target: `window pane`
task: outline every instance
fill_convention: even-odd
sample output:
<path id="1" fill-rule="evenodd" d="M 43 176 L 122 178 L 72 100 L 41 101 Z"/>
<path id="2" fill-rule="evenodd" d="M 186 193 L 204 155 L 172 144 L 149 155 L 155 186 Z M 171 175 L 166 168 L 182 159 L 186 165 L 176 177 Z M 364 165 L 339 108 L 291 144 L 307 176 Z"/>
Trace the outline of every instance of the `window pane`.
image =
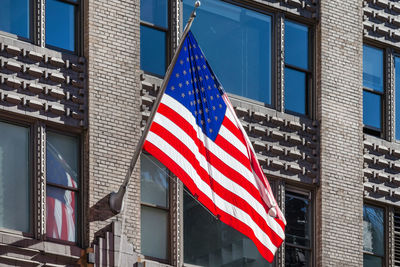
<path id="1" fill-rule="evenodd" d="M 247 266 L 251 267 L 272 266 L 272 264 L 268 263 L 261 255 L 252 241 L 241 233 L 211 216 L 208 211 L 195 201 L 186 191 L 184 194 L 184 262 L 190 264 L 201 266 Z"/>
<path id="2" fill-rule="evenodd" d="M 306 74 L 303 72 L 297 71 L 289 68 L 285 68 L 285 110 L 295 112 L 301 114 L 306 114 L 306 99 L 307 95 L 306 90 Z"/>
<path id="3" fill-rule="evenodd" d="M 363 48 L 363 86 L 383 93 L 383 50 L 375 48 L 370 46 L 364 45 Z"/>
<path id="4" fill-rule="evenodd" d="M 144 153 L 141 157 L 141 201 L 146 203 L 168 208 L 168 201 L 169 196 L 168 192 L 169 190 L 168 177 L 168 171 L 166 167 L 161 164 L 158 160 L 151 156 Z"/>
<path id="5" fill-rule="evenodd" d="M 203 0 L 201 7 L 198 8 L 196 20 L 191 29 L 216 75 L 224 87 L 228 92 L 271 104 L 271 17 L 267 15 L 262 14 L 227 3 L 221 1 Z M 183 10 L 185 24 L 193 8 L 195 0 L 184 0 Z"/>
<path id="6" fill-rule="evenodd" d="M 168 28 L 168 1 L 166 0 L 141 0 L 140 3 L 141 4 L 140 19 L 147 22 L 154 24 L 161 27 Z"/>
<path id="7" fill-rule="evenodd" d="M 140 26 L 141 34 L 141 40 L 140 44 L 141 54 L 141 69 L 148 72 L 162 76 L 164 76 L 166 68 L 166 34 L 165 32 L 154 29 L 142 25 Z"/>
<path id="8" fill-rule="evenodd" d="M 382 258 L 380 258 L 375 256 L 364 254 L 364 262 L 363 266 L 366 267 L 377 267 L 382 266 Z"/>
<path id="9" fill-rule="evenodd" d="M 46 201 L 46 208 L 47 214 L 46 227 L 47 237 L 59 239 L 72 242 L 76 242 L 76 226 L 77 196 L 74 191 L 66 190 L 50 186 L 46 186 L 46 193 L 47 194 Z"/>
<path id="10" fill-rule="evenodd" d="M 395 135 L 397 140 L 400 140 L 400 57 L 395 57 L 395 128 L 396 132 Z"/>
<path id="11" fill-rule="evenodd" d="M 47 133 L 46 152 L 46 177 L 47 181 L 56 184 L 70 187 L 77 188 L 79 183 L 78 181 L 79 167 L 79 141 L 77 137 L 68 136 L 50 132 Z"/>
<path id="12" fill-rule="evenodd" d="M 141 206 L 141 245 L 142 253 L 147 256 L 155 257 L 161 259 L 168 259 L 168 212 L 163 210 L 149 207 Z"/>
<path id="13" fill-rule="evenodd" d="M 304 25 L 297 23 L 286 21 L 285 24 L 285 63 L 293 65 L 304 69 L 308 69 L 308 27 Z"/>
<path id="14" fill-rule="evenodd" d="M 298 266 L 304 267 L 311 266 L 310 263 L 310 251 L 304 249 L 287 246 L 285 248 L 285 266 L 288 267 L 300 267 Z"/>
<path id="15" fill-rule="evenodd" d="M 69 4 L 55 0 L 46 0 L 46 44 L 64 49 L 66 50 L 75 51 L 75 5 Z"/>
<path id="16" fill-rule="evenodd" d="M 376 94 L 370 93 L 372 92 L 363 91 L 363 117 L 364 125 L 376 128 L 378 130 L 382 129 L 381 128 L 381 96 Z"/>
<path id="17" fill-rule="evenodd" d="M 309 248 L 311 245 L 311 236 L 310 238 L 311 230 L 311 204 L 308 198 L 300 194 L 292 193 L 287 192 L 285 199 L 285 218 L 287 219 L 286 234 L 286 242 L 291 244 L 304 246 Z"/>
<path id="18" fill-rule="evenodd" d="M 29 171 L 30 167 L 29 148 L 29 128 L 17 126 L 10 124 L 0 122 L 0 227 L 2 227 L 26 232 L 30 232 L 30 178 Z"/>
<path id="19" fill-rule="evenodd" d="M 0 30 L 14 34 L 26 38 L 30 38 L 30 17 L 31 9 L 30 0 L 1 0 L 0 17 Z"/>
<path id="20" fill-rule="evenodd" d="M 381 208 L 365 205 L 364 204 L 363 211 L 363 229 L 364 251 L 367 251 L 379 256 L 384 256 L 384 210 Z"/>

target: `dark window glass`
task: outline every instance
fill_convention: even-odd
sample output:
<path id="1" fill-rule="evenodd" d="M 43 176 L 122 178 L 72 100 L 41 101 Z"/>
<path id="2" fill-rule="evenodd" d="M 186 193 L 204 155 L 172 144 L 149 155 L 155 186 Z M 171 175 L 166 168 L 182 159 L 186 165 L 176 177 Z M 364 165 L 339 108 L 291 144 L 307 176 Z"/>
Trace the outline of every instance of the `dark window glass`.
<path id="1" fill-rule="evenodd" d="M 289 68 L 285 68 L 285 108 L 290 111 L 302 114 L 306 114 L 306 103 L 307 97 L 306 92 L 306 73 Z"/>
<path id="2" fill-rule="evenodd" d="M 79 139 L 75 137 L 63 135 L 48 131 L 46 145 L 46 177 L 47 181 L 46 194 L 47 215 L 46 226 L 47 236 L 53 238 L 76 243 L 77 231 L 76 225 L 77 221 L 77 196 L 79 188 L 79 164 L 80 160 L 79 153 Z"/>
<path id="3" fill-rule="evenodd" d="M 287 219 L 286 234 L 285 262 L 285 266 L 289 267 L 300 266 L 310 266 L 311 254 L 311 203 L 307 196 L 301 194 L 290 192 L 286 192 L 285 201 L 285 218 Z"/>
<path id="4" fill-rule="evenodd" d="M 400 140 L 400 57 L 395 57 L 395 134 L 396 140 Z"/>
<path id="5" fill-rule="evenodd" d="M 289 21 L 285 21 L 285 89 L 285 110 L 287 111 L 305 115 L 308 113 L 307 101 L 308 95 L 308 76 L 310 72 L 309 69 L 309 29 L 307 26 L 297 23 Z"/>
<path id="6" fill-rule="evenodd" d="M 376 267 L 383 266 L 382 263 L 382 258 L 371 255 L 364 254 L 363 261 L 364 259 L 364 263 L 363 266 L 366 267 Z"/>
<path id="7" fill-rule="evenodd" d="M 164 28 L 168 28 L 168 1 L 166 0 L 142 0 L 140 1 L 141 7 L 140 19 L 143 21 L 149 22 L 150 23 Z"/>
<path id="8" fill-rule="evenodd" d="M 384 209 L 367 205 L 364 205 L 363 210 L 363 232 L 364 246 L 363 244 L 364 251 L 372 253 L 379 256 L 384 256 Z"/>
<path id="9" fill-rule="evenodd" d="M 1 0 L 0 17 L 0 30 L 14 34 L 26 38 L 30 38 L 30 24 L 31 4 L 31 0 Z"/>
<path id="10" fill-rule="evenodd" d="M 169 240 L 168 236 L 169 222 L 169 185 L 168 172 L 167 168 L 160 163 L 157 159 L 147 154 L 142 154 L 141 161 L 141 199 L 142 203 L 141 210 L 141 247 L 143 255 L 154 257 L 160 259 L 168 259 L 168 244 Z"/>
<path id="11" fill-rule="evenodd" d="M 140 29 L 141 31 L 141 40 L 140 44 L 141 54 L 141 69 L 148 72 L 162 76 L 165 74 L 166 66 L 166 32 L 156 29 L 141 25 Z"/>
<path id="12" fill-rule="evenodd" d="M 379 49 L 367 45 L 363 45 L 363 86 L 366 88 L 372 89 L 375 91 L 383 92 L 383 85 L 384 87 L 383 78 L 383 50 Z"/>
<path id="13" fill-rule="evenodd" d="M 384 84 L 383 77 L 384 73 L 383 60 L 384 53 L 382 49 L 375 48 L 364 44 L 363 49 L 363 85 L 364 89 L 363 98 L 363 121 L 368 133 L 376 135 L 380 135 L 382 126 L 382 109 L 383 111 L 382 102 L 382 98 L 384 95 Z"/>
<path id="14" fill-rule="evenodd" d="M 261 255 L 252 241 L 241 233 L 211 216 L 209 212 L 196 201 L 194 200 L 192 196 L 185 192 L 184 195 L 184 263 L 191 264 L 198 266 L 246 266 L 251 267 L 272 266 L 272 264 L 268 263 Z"/>
<path id="15" fill-rule="evenodd" d="M 308 27 L 295 22 L 285 21 L 285 63 L 305 69 L 308 69 L 308 59 L 309 55 L 308 40 Z"/>
<path id="16" fill-rule="evenodd" d="M 26 232 L 30 231 L 30 171 L 29 144 L 30 146 L 29 128 L 14 125 L 2 122 L 0 122 L 0 227 Z"/>
<path id="17" fill-rule="evenodd" d="M 71 51 L 75 51 L 75 25 L 76 21 L 75 14 L 75 5 L 60 1 L 56 0 L 46 0 L 46 44 L 52 46 Z"/>
<path id="18" fill-rule="evenodd" d="M 193 24 L 191 29 L 195 36 L 214 72 L 226 90 L 231 93 L 260 101 L 267 104 L 271 104 L 271 70 L 271 17 L 267 15 L 243 8 L 221 1 L 203 0 L 201 6 L 197 11 L 198 16 Z M 186 23 L 191 12 L 192 12 L 195 0 L 183 0 L 184 23 Z"/>
<path id="19" fill-rule="evenodd" d="M 366 125 L 374 128 L 378 130 L 379 132 L 381 129 L 381 109 L 382 111 L 381 102 L 381 95 L 372 93 L 368 91 L 364 91 L 363 94 L 363 117 L 364 125 Z"/>

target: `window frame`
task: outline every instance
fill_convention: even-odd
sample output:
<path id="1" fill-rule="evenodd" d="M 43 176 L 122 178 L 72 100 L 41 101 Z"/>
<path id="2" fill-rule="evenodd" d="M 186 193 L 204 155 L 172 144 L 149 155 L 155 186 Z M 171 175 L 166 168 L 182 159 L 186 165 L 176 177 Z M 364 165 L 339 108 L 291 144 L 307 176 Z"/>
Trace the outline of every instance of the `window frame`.
<path id="1" fill-rule="evenodd" d="M 34 125 L 28 122 L 28 120 L 12 119 L 5 116 L 0 116 L 0 122 L 1 122 L 13 125 L 27 128 L 29 130 L 29 134 L 28 141 L 29 141 L 28 152 L 29 165 L 28 169 L 29 189 L 29 206 L 30 210 L 29 219 L 29 232 L 20 231 L 3 227 L 0 227 L 0 232 L 16 234 L 17 235 L 31 238 L 35 238 L 36 230 L 34 226 L 35 224 L 35 219 L 37 216 L 37 211 L 35 203 L 35 194 L 36 180 L 34 174 L 36 168 L 35 163 L 34 154 L 34 131 L 35 133 Z"/>
<path id="2" fill-rule="evenodd" d="M 152 260 L 155 261 L 166 264 L 172 264 L 172 250 L 173 244 L 171 226 L 172 228 L 172 218 L 171 209 L 172 193 L 171 180 L 173 183 L 173 178 L 172 174 L 168 168 L 166 168 L 166 177 L 168 180 L 168 208 L 161 206 L 142 201 L 140 196 L 140 212 L 143 207 L 165 211 L 168 213 L 167 220 L 167 225 L 166 229 L 167 235 L 167 259 L 164 259 L 146 255 L 142 252 L 144 259 Z M 152 155 L 143 150 L 142 153 L 142 157 L 148 157 L 149 161 Z M 141 178 L 141 168 L 140 170 L 140 180 Z M 140 219 L 141 221 L 142 214 L 140 214 Z M 140 195 L 143 193 L 140 189 Z M 141 235 L 141 240 L 143 237 Z"/>
<path id="3" fill-rule="evenodd" d="M 50 132 L 61 135 L 65 136 L 74 137 L 78 139 L 78 152 L 79 150 L 78 169 L 79 172 L 78 177 L 78 188 L 71 188 L 66 186 L 60 185 L 53 183 L 47 181 L 47 165 L 45 171 L 45 179 L 44 208 L 45 206 L 44 214 L 46 225 L 47 223 L 47 187 L 48 185 L 59 189 L 73 191 L 77 194 L 76 201 L 79 203 L 76 203 L 77 212 L 76 213 L 76 240 L 75 242 L 49 237 L 47 235 L 47 228 L 43 235 L 43 240 L 61 244 L 72 245 L 81 247 L 83 243 L 83 224 L 86 222 L 83 222 L 84 215 L 83 212 L 84 208 L 83 203 L 83 197 L 84 193 L 83 186 L 83 173 L 84 167 L 83 162 L 84 158 L 83 149 L 82 134 L 78 133 L 67 132 L 57 128 L 46 125 L 45 128 L 45 138 L 44 143 L 46 154 L 47 152 L 47 133 Z M 43 160 L 47 163 L 46 156 Z"/>
<path id="4" fill-rule="evenodd" d="M 316 266 L 315 258 L 316 250 L 316 244 L 315 240 L 316 234 L 316 215 L 315 194 L 313 189 L 300 188 L 294 185 L 286 185 L 285 187 L 283 200 L 284 212 L 286 215 L 286 195 L 293 193 L 298 195 L 302 195 L 309 200 L 310 210 L 311 213 L 309 217 L 310 219 L 310 244 L 309 248 L 300 245 L 296 245 L 289 243 L 285 240 L 282 246 L 286 247 L 287 246 L 294 248 L 298 248 L 303 249 L 309 251 L 310 255 L 310 267 Z M 282 256 L 285 267 L 286 265 L 286 251 L 285 249 L 285 254 Z"/>
<path id="5" fill-rule="evenodd" d="M 172 51 L 172 39 L 171 41 L 172 36 L 171 32 L 172 24 L 172 18 L 171 20 L 172 14 L 172 1 L 170 0 L 166 0 L 167 2 L 167 20 L 168 18 L 167 28 L 162 27 L 146 21 L 143 21 L 140 17 L 140 13 L 139 16 L 140 21 L 139 30 L 141 26 L 147 27 L 154 30 L 160 31 L 165 33 L 165 40 L 166 44 L 165 51 L 166 51 L 165 56 L 165 64 L 166 62 L 165 71 L 166 72 L 171 61 L 173 55 L 171 49 Z M 139 65 L 139 69 L 144 72 L 143 73 L 151 75 L 162 79 L 165 77 L 165 73 L 162 75 L 157 74 L 141 69 L 140 64 Z M 140 7 L 140 11 L 141 13 L 141 9 Z"/>
<path id="6" fill-rule="evenodd" d="M 284 69 L 283 71 L 284 73 L 286 68 L 301 72 L 306 74 L 306 88 L 305 114 L 298 113 L 293 111 L 286 110 L 285 100 L 282 108 L 285 113 L 297 116 L 302 117 L 313 119 L 316 115 L 315 106 L 316 108 L 315 93 L 315 68 L 316 64 L 315 59 L 315 40 L 316 42 L 315 35 L 315 24 L 306 19 L 297 17 L 292 15 L 286 15 L 286 13 L 283 17 L 283 27 L 285 27 L 287 21 L 294 23 L 300 24 L 308 28 L 308 69 L 305 69 L 286 63 L 285 56 L 282 58 L 282 62 Z M 285 81 L 283 81 L 282 90 L 282 96 L 284 99 L 285 91 Z M 284 33 L 281 41 L 284 47 L 285 41 L 286 33 Z"/>
<path id="7" fill-rule="evenodd" d="M 82 1 L 84 0 L 76 0 L 76 3 L 72 0 L 54 0 L 56 1 L 68 4 L 74 6 L 74 14 L 75 18 L 74 25 L 74 50 L 69 50 L 58 47 L 57 46 L 49 45 L 46 42 L 46 33 L 45 31 L 45 36 L 43 41 L 44 43 L 44 47 L 53 50 L 65 53 L 70 54 L 78 55 L 82 41 L 81 37 L 83 32 L 82 22 L 83 20 L 81 16 L 81 12 L 83 14 L 81 10 L 82 6 Z M 46 18 L 44 18 L 44 26 L 46 26 Z M 34 1 L 36 0 L 32 0 L 30 1 Z M 46 10 L 46 5 L 45 8 Z"/>
<path id="8" fill-rule="evenodd" d="M 398 114 L 396 114 L 396 106 L 399 105 L 400 105 L 400 100 L 398 104 L 396 101 L 396 58 L 398 58 L 400 62 L 400 50 L 394 50 L 390 55 L 393 61 L 393 78 L 394 76 L 393 85 L 393 89 L 392 87 L 393 95 L 393 99 L 394 99 L 392 103 L 394 103 L 393 110 L 393 114 L 394 114 L 392 119 L 393 121 L 394 134 L 392 138 L 392 141 L 396 143 L 400 143 L 400 137 L 398 140 L 396 137 L 396 131 L 399 131 L 400 133 L 400 129 L 397 129 L 396 126 L 396 120 L 399 120 L 400 122 L 400 113 Z M 400 94 L 400 85 L 398 89 L 399 91 L 399 96 Z M 400 70 L 400 64 L 398 67 L 399 67 Z M 397 117 L 396 115 L 398 115 L 398 119 Z M 397 78 L 400 79 L 400 77 Z"/>
<path id="9" fill-rule="evenodd" d="M 372 94 L 379 95 L 381 98 L 381 114 L 380 118 L 381 122 L 381 130 L 378 129 L 372 126 L 365 125 L 363 120 L 363 133 L 384 139 L 386 139 L 386 127 L 387 123 L 386 102 L 388 91 L 387 77 L 388 73 L 387 64 L 387 52 L 384 46 L 378 43 L 363 40 L 362 45 L 371 47 L 377 49 L 382 50 L 383 54 L 383 63 L 382 61 L 383 67 L 383 91 L 381 92 L 375 90 L 371 88 L 365 87 L 362 82 L 363 93 L 365 91 Z M 362 72 L 363 70 L 364 64 L 363 62 L 362 67 Z M 364 110 L 364 105 L 362 105 L 362 106 Z M 363 95 L 362 98 L 363 100 Z"/>
<path id="10" fill-rule="evenodd" d="M 384 214 L 383 215 L 383 225 L 384 229 L 383 234 L 384 256 L 379 256 L 374 254 L 370 252 L 364 251 L 364 247 L 362 250 L 363 257 L 365 255 L 364 254 L 372 256 L 381 258 L 382 260 L 382 267 L 386 267 L 389 266 L 389 260 L 390 254 L 388 250 L 389 248 L 388 241 L 389 243 L 389 236 L 388 238 L 389 230 L 389 224 L 388 226 L 389 218 L 389 212 L 388 207 L 380 203 L 367 200 L 364 199 L 363 206 L 368 206 L 382 209 Z M 363 239 L 363 243 L 364 245 L 364 241 Z"/>

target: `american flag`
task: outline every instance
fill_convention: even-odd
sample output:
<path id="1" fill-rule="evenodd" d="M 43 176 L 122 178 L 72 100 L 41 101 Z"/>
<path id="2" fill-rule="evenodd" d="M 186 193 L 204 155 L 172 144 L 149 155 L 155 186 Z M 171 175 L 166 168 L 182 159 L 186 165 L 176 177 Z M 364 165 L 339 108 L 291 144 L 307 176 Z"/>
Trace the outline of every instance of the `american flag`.
<path id="1" fill-rule="evenodd" d="M 185 39 L 177 60 L 144 144 L 144 149 L 153 155 L 180 179 L 200 202 L 222 221 L 250 238 L 255 244 L 262 256 L 270 262 L 273 261 L 274 254 L 284 239 L 285 218 L 277 205 L 269 184 L 258 162 L 253 148 L 224 91 L 207 62 L 192 33 L 189 31 Z"/>
<path id="2" fill-rule="evenodd" d="M 76 241 L 76 233 L 75 226 L 76 222 L 75 195 L 75 191 L 68 190 L 50 185 L 48 185 L 46 189 L 47 193 L 46 201 L 47 211 L 46 230 L 48 238 L 49 237 L 62 240 L 74 242 Z M 48 180 L 53 184 L 71 188 L 77 188 L 76 179 L 77 175 L 69 166 L 51 143 L 47 142 L 46 159 L 47 171 L 46 175 Z"/>

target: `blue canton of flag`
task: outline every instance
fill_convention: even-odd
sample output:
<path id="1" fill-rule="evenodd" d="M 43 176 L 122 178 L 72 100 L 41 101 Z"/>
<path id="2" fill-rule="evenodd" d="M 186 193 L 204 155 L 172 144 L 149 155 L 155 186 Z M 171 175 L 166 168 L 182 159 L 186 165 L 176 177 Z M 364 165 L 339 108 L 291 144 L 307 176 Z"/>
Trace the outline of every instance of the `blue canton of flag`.
<path id="1" fill-rule="evenodd" d="M 202 130 L 204 134 L 208 136 L 211 140 L 215 140 L 224 118 L 225 112 L 227 107 L 222 97 L 223 93 L 222 88 L 208 64 L 191 32 L 189 32 L 187 39 L 182 49 L 166 89 L 165 94 L 169 95 L 185 106 L 193 115 L 196 119 L 197 124 Z"/>

